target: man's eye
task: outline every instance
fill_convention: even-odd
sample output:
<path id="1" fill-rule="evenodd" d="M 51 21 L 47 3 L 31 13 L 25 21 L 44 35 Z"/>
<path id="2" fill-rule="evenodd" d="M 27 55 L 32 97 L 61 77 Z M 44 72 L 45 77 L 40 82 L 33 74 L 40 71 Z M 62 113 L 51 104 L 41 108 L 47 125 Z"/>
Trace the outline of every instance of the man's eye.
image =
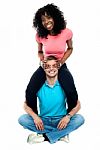
<path id="1" fill-rule="evenodd" d="M 51 66 L 47 65 L 47 69 L 48 68 Z"/>
<path id="2" fill-rule="evenodd" d="M 50 67 L 49 65 L 45 65 L 45 67 L 46 69 Z"/>
<path id="3" fill-rule="evenodd" d="M 54 64 L 53 67 L 56 67 L 58 65 Z"/>

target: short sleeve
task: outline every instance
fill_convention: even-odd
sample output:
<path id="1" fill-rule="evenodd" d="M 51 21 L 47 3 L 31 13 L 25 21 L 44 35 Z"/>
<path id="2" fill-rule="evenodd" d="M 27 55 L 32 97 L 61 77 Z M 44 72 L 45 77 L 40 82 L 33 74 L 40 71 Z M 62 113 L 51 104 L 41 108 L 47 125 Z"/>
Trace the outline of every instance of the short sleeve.
<path id="1" fill-rule="evenodd" d="M 68 40 L 72 39 L 73 35 L 73 32 L 69 29 L 67 27 L 66 31 L 67 35 L 67 40 Z"/>
<path id="2" fill-rule="evenodd" d="M 41 40 L 37 33 L 36 34 L 35 38 L 38 43 L 41 43 Z"/>

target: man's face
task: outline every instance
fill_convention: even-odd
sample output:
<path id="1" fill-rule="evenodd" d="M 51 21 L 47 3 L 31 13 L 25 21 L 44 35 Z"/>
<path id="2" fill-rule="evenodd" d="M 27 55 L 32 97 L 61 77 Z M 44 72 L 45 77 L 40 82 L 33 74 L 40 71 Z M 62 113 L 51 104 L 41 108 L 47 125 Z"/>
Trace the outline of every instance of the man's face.
<path id="1" fill-rule="evenodd" d="M 52 78 L 58 75 L 58 62 L 57 64 L 56 60 L 48 60 L 44 65 L 44 70 L 46 74 L 46 76 L 49 76 L 47 77 Z"/>

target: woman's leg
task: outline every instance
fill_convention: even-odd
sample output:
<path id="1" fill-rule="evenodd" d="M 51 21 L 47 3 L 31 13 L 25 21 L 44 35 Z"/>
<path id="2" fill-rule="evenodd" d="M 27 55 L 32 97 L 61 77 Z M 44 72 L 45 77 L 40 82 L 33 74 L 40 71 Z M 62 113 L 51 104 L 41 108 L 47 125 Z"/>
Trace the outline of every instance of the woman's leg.
<path id="1" fill-rule="evenodd" d="M 40 66 L 34 73 L 31 78 L 27 87 L 26 92 L 26 102 L 28 106 L 32 108 L 35 113 L 39 113 L 37 111 L 37 96 L 36 95 L 38 91 L 42 86 L 44 83 L 46 79 L 46 76 L 44 71 L 42 67 Z"/>
<path id="2" fill-rule="evenodd" d="M 62 87 L 63 88 L 65 93 L 67 97 L 68 108 L 68 112 L 73 108 L 76 106 L 78 98 L 78 94 L 74 83 L 74 80 L 71 74 L 66 65 L 67 64 L 63 64 L 59 70 L 58 77 L 58 79 Z"/>

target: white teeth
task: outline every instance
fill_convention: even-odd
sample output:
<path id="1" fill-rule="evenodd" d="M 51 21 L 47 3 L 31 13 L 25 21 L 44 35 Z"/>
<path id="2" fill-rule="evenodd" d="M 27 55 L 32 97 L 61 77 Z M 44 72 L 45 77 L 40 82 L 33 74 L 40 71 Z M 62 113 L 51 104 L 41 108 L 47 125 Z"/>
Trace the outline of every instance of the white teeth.
<path id="1" fill-rule="evenodd" d="M 52 73 L 50 74 L 55 73 L 54 71 L 52 72 L 51 71 L 48 73 Z"/>
<path id="2" fill-rule="evenodd" d="M 50 23 L 48 24 L 47 25 L 48 28 L 52 26 L 52 24 Z"/>
<path id="3" fill-rule="evenodd" d="M 50 25 L 47 25 L 47 27 L 51 27 L 51 23 Z"/>

